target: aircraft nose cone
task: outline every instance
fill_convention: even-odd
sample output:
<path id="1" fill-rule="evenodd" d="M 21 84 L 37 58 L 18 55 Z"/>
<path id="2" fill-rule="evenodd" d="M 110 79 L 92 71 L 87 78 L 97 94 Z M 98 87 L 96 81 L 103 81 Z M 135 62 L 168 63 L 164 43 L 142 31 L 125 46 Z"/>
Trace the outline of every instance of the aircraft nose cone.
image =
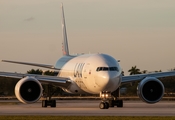
<path id="1" fill-rule="evenodd" d="M 112 91 L 113 87 L 114 88 L 116 89 L 117 85 L 117 80 L 115 74 L 112 74 L 108 72 L 101 72 L 100 74 L 99 72 L 97 79 L 96 80 L 96 84 L 97 84 L 99 88 L 101 88 L 102 91 Z"/>
<path id="2" fill-rule="evenodd" d="M 110 81 L 110 77 L 108 73 L 102 73 L 104 74 L 99 74 L 96 80 L 96 84 L 100 87 L 104 88 L 109 82 Z"/>

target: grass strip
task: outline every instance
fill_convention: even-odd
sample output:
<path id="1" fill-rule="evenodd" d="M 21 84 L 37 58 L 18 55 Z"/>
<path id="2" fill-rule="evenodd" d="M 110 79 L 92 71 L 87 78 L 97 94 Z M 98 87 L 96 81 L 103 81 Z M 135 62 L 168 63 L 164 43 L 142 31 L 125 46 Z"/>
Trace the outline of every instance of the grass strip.
<path id="1" fill-rule="evenodd" d="M 152 116 L 0 116 L 0 120 L 13 120 L 11 119 L 16 120 L 175 120 L 175 116 L 173 117 L 174 116 L 168 117 Z"/>

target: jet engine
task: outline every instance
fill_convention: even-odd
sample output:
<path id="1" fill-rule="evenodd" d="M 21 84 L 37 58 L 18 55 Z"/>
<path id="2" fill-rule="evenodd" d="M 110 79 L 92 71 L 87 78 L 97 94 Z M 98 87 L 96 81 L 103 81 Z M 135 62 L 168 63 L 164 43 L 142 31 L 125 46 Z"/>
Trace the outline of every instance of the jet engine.
<path id="1" fill-rule="evenodd" d="M 139 84 L 137 88 L 137 93 L 140 98 L 141 99 L 145 102 L 150 103 L 154 103 L 159 102 L 162 98 L 164 94 L 164 86 L 162 82 L 156 78 L 154 77 L 146 77 L 146 78 L 142 80 Z"/>
<path id="2" fill-rule="evenodd" d="M 19 81 L 18 82 L 15 87 L 15 94 L 18 100 L 24 103 L 33 103 L 38 101 L 42 95 L 43 89 L 41 84 L 36 78 L 32 77 L 26 77 L 24 78 Z"/>

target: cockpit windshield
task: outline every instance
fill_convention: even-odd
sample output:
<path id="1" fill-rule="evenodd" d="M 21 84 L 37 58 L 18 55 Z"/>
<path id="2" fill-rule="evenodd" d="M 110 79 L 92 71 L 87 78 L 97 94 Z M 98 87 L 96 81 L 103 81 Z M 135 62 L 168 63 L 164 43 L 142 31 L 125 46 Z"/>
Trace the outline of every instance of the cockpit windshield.
<path id="1" fill-rule="evenodd" d="M 95 70 L 98 71 L 119 71 L 117 67 L 99 67 Z"/>

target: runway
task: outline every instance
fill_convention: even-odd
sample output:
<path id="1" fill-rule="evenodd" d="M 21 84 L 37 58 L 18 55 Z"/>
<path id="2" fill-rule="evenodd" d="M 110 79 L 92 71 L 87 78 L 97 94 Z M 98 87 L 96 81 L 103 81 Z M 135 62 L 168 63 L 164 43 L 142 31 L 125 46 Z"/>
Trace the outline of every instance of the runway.
<path id="1" fill-rule="evenodd" d="M 158 103 L 154 104 L 148 104 L 141 101 L 124 101 L 124 107 L 122 108 L 117 108 L 117 107 L 106 109 L 99 109 L 98 105 L 100 101 L 98 100 L 57 100 L 57 107 L 55 108 L 47 107 L 49 108 L 42 108 L 41 106 L 41 102 L 39 102 L 32 104 L 23 104 L 19 102 L 16 100 L 1 100 L 0 103 L 0 115 L 45 115 L 64 116 L 175 116 L 175 101 L 162 101 Z"/>

